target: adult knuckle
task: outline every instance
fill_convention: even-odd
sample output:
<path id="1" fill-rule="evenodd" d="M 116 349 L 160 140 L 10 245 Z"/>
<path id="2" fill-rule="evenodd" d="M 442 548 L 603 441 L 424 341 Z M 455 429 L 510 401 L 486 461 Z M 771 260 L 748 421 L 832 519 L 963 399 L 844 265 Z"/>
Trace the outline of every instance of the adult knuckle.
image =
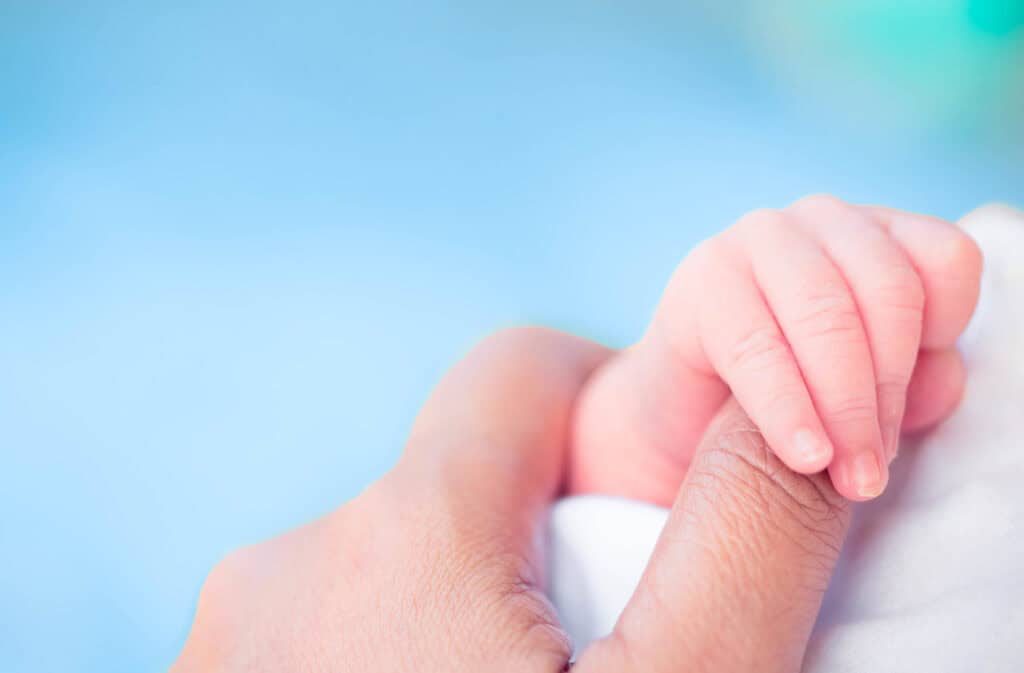
<path id="1" fill-rule="evenodd" d="M 230 552 L 215 564 L 208 574 L 200 590 L 200 602 L 205 598 L 218 602 L 233 602 L 240 597 L 244 597 L 259 583 L 266 559 L 272 556 L 270 548 L 274 543 L 272 540 L 240 547 Z"/>
<path id="2" fill-rule="evenodd" d="M 784 467 L 770 450 L 766 441 L 753 422 L 744 415 L 713 426 L 709 431 L 691 468 L 694 486 L 719 501 L 738 501 L 747 505 L 739 509 L 744 512 L 761 512 L 765 503 L 765 490 L 779 477 L 778 470 Z"/>
<path id="3" fill-rule="evenodd" d="M 691 468 L 692 473 L 691 484 L 705 500 L 709 502 L 731 527 L 740 529 L 749 517 L 757 516 L 766 509 L 774 476 L 767 449 L 756 445 L 759 441 L 757 431 L 750 431 L 745 438 L 738 431 L 721 436 L 710 446 L 706 446 L 704 451 Z"/>
<path id="4" fill-rule="evenodd" d="M 837 549 L 841 539 L 848 507 L 823 475 L 808 476 L 795 473 L 784 465 L 757 430 L 747 427 L 737 427 L 718 435 L 704 450 L 694 467 L 698 484 L 703 483 L 705 488 L 726 489 L 728 494 L 719 493 L 714 497 L 720 501 L 727 498 L 738 503 L 738 510 L 787 531 L 787 535 L 809 549 L 809 553 L 819 553 L 822 545 L 827 550 Z"/>
<path id="5" fill-rule="evenodd" d="M 219 603 L 225 600 L 237 590 L 245 575 L 244 571 L 254 553 L 250 547 L 244 547 L 233 551 L 215 564 L 208 574 L 200 590 L 200 605 L 207 605 Z"/>
<path id="6" fill-rule="evenodd" d="M 200 588 L 193 628 L 178 663 L 180 668 L 201 661 L 204 667 L 222 663 L 237 644 L 239 631 L 246 617 L 246 607 L 257 590 L 246 581 L 246 570 L 253 552 L 248 548 L 242 548 L 231 553 L 213 566 Z"/>
<path id="7" fill-rule="evenodd" d="M 435 394 L 424 407 L 421 417 L 431 419 L 433 429 L 444 431 L 436 421 L 441 414 L 433 414 L 438 399 L 449 399 L 460 394 L 460 385 L 452 382 L 459 381 L 463 390 L 467 381 L 489 382 L 488 390 L 496 397 L 505 394 L 522 394 L 522 389 L 545 390 L 544 386 L 553 381 L 566 386 L 577 385 L 600 360 L 599 349 L 578 338 L 559 331 L 543 327 L 523 326 L 503 329 L 493 333 L 480 341 L 444 377 Z"/>
<path id="8" fill-rule="evenodd" d="M 560 333 L 555 330 L 541 326 L 523 325 L 499 329 L 483 338 L 474 349 L 474 352 L 495 352 L 516 354 L 532 352 L 538 345 L 547 344 L 557 337 Z"/>
<path id="9" fill-rule="evenodd" d="M 506 586 L 498 595 L 500 599 L 497 604 L 500 615 L 504 615 L 504 623 L 500 637 L 503 644 L 510 654 L 548 652 L 567 659 L 572 649 L 566 633 L 561 627 L 554 607 L 537 586 L 520 578 Z"/>
<path id="10" fill-rule="evenodd" d="M 449 633 L 453 637 L 471 635 L 476 645 L 505 660 L 514 661 L 545 655 L 555 659 L 568 659 L 572 647 L 559 624 L 555 609 L 531 574 L 529 561 L 523 554 L 512 552 L 495 552 L 491 544 L 480 544 L 479 539 L 476 543 L 447 545 L 430 568 L 417 577 L 414 584 L 416 593 L 436 598 L 425 601 L 418 598 L 412 601 L 420 607 L 409 607 L 417 623 L 436 623 L 440 631 Z"/>
<path id="11" fill-rule="evenodd" d="M 408 516 L 396 502 L 399 497 L 405 497 L 407 502 L 418 501 L 421 495 L 408 488 L 401 495 L 397 491 L 398 487 L 391 484 L 395 479 L 396 471 L 392 470 L 357 497 L 325 517 L 320 532 L 320 540 L 326 550 L 332 554 L 340 579 L 368 577 L 382 566 L 381 559 L 393 557 L 406 539 L 410 523 Z M 383 528 L 375 523 L 384 520 L 391 524 Z"/>

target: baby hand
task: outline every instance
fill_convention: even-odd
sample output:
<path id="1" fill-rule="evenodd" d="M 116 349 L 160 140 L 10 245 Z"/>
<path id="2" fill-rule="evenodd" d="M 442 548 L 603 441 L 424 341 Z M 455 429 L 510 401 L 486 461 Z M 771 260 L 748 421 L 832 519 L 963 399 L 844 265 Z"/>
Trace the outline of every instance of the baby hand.
<path id="1" fill-rule="evenodd" d="M 982 259 L 976 244 L 953 224 L 934 218 L 877 207 L 852 206 L 829 196 L 806 198 L 781 211 L 756 211 L 698 247 L 680 264 L 644 337 L 600 368 L 581 396 L 575 416 L 571 490 L 575 492 L 609 492 L 670 504 L 706 425 L 731 392 L 763 433 L 772 450 L 793 470 L 809 474 L 828 467 L 835 489 L 852 500 L 871 499 L 884 490 L 901 431 L 920 429 L 941 420 L 955 408 L 963 389 L 964 369 L 954 345 L 973 312 L 978 296 Z"/>

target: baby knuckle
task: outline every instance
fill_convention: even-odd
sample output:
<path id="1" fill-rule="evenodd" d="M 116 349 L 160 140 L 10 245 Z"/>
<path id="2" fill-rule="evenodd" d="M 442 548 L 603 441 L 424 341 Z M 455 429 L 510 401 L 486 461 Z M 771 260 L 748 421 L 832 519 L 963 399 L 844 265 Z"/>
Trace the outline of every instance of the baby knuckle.
<path id="1" fill-rule="evenodd" d="M 838 401 L 826 406 L 825 415 L 832 424 L 845 425 L 872 423 L 877 420 L 877 398 L 873 389 L 871 396 L 865 395 L 845 396 Z"/>
<path id="2" fill-rule="evenodd" d="M 789 216 L 784 212 L 774 209 L 758 209 L 745 214 L 732 229 L 742 237 L 769 237 L 781 230 L 788 229 L 793 226 Z"/>
<path id="3" fill-rule="evenodd" d="M 690 288 L 698 283 L 706 283 L 706 279 L 719 277 L 724 270 L 732 266 L 728 246 L 721 234 L 704 240 L 691 249 L 676 268 L 666 290 L 663 301 L 664 305 L 683 306 L 696 302 Z"/>
<path id="4" fill-rule="evenodd" d="M 876 384 L 879 423 L 884 426 L 888 424 L 900 424 L 905 407 L 910 376 L 909 370 L 906 374 L 890 375 L 885 378 L 880 378 Z"/>
<path id="5" fill-rule="evenodd" d="M 856 305 L 847 293 L 838 289 L 824 288 L 823 290 L 808 297 L 803 312 L 796 318 L 794 327 L 802 338 L 850 337 L 857 338 L 861 337 L 863 332 L 860 314 Z"/>
<path id="6" fill-rule="evenodd" d="M 820 193 L 805 196 L 795 202 L 792 207 L 798 210 L 802 210 L 813 215 L 830 216 L 834 215 L 839 212 L 849 209 L 851 206 L 834 195 Z"/>
<path id="7" fill-rule="evenodd" d="M 958 253 L 966 267 L 975 275 L 980 275 L 984 261 L 984 256 L 981 248 L 975 240 L 964 233 Z"/>
<path id="8" fill-rule="evenodd" d="M 728 244 L 722 235 L 716 235 L 704 240 L 694 247 L 682 262 L 681 267 L 692 270 L 697 274 L 701 274 L 707 270 L 720 266 L 730 255 Z"/>
<path id="9" fill-rule="evenodd" d="M 884 375 L 880 375 L 876 383 L 877 397 L 880 399 L 886 398 L 899 399 L 905 398 L 909 385 L 912 372 L 908 371 L 894 372 L 888 372 Z"/>
<path id="10" fill-rule="evenodd" d="M 779 383 L 773 387 L 771 393 L 766 395 L 757 404 L 760 418 L 770 418 L 782 416 L 790 416 L 793 409 L 802 409 L 805 403 L 807 392 L 802 380 L 798 379 L 791 383 Z"/>
<path id="11" fill-rule="evenodd" d="M 912 267 L 901 265 L 891 269 L 880 277 L 872 292 L 873 299 L 878 305 L 908 313 L 919 318 L 923 314 L 926 298 L 925 289 L 920 277 Z"/>
<path id="12" fill-rule="evenodd" d="M 964 280 L 973 280 L 980 276 L 983 264 L 983 254 L 977 243 L 965 233 L 961 232 L 956 236 L 952 237 L 951 242 L 944 246 L 942 258 L 943 268 L 951 270 L 949 275 L 958 277 Z"/>
<path id="13" fill-rule="evenodd" d="M 756 327 L 738 338 L 728 350 L 727 359 L 727 371 L 739 371 L 751 369 L 760 370 L 772 368 L 783 363 L 788 357 L 788 345 L 784 337 L 774 325 Z"/>

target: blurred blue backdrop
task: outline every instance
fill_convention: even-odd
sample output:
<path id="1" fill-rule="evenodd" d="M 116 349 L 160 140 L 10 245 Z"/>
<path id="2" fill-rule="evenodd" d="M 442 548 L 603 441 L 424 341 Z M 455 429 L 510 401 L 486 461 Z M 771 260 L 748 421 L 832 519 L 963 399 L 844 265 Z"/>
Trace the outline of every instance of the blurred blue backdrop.
<path id="1" fill-rule="evenodd" d="M 1024 159 L 1016 113 L 1022 106 L 1021 16 L 1013 3 L 902 3 L 915 11 L 890 24 L 878 2 L 873 23 L 838 13 L 809 13 L 807 3 L 707 2 L 324 2 L 48 2 L 0 3 L 0 626 L 0 671 L 136 671 L 165 670 L 184 641 L 200 584 L 210 566 L 232 548 L 276 534 L 350 499 L 395 461 L 416 410 L 442 372 L 482 334 L 520 321 L 546 323 L 619 345 L 638 335 L 670 271 L 692 245 L 754 207 L 782 205 L 806 193 L 822 191 L 955 217 L 987 200 L 1024 201 Z"/>

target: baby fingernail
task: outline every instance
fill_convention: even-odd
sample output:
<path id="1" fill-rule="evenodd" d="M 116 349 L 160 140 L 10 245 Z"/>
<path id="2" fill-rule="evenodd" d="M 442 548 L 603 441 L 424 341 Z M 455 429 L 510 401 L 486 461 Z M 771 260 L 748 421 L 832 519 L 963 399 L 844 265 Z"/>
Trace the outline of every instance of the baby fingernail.
<path id="1" fill-rule="evenodd" d="M 880 462 L 873 452 L 865 452 L 853 456 L 850 460 L 850 469 L 849 473 L 853 488 L 860 497 L 867 498 L 874 498 L 878 496 L 884 491 L 886 484 L 886 479 Z"/>
<path id="2" fill-rule="evenodd" d="M 830 462 L 832 455 L 832 450 L 827 441 L 809 429 L 801 428 L 793 436 L 793 449 L 801 464 L 808 467 L 819 467 L 823 469 Z"/>

